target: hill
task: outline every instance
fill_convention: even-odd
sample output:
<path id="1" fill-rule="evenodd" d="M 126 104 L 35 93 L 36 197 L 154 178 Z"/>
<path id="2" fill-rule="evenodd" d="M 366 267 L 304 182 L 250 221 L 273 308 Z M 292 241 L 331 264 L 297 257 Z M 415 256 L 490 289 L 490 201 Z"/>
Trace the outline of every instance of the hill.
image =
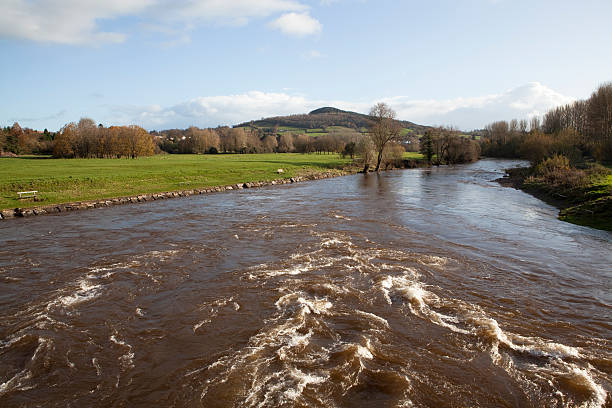
<path id="1" fill-rule="evenodd" d="M 370 121 L 369 116 L 364 114 L 342 110 L 332 107 L 323 107 L 306 114 L 300 114 L 285 116 L 270 117 L 255 121 L 247 122 L 234 126 L 237 127 L 244 127 L 259 128 L 268 132 L 277 127 L 279 132 L 288 131 L 301 132 L 313 134 L 327 133 L 327 129 L 332 128 L 347 128 L 363 132 L 368 126 Z M 407 121 L 398 121 L 405 130 L 406 134 L 422 135 L 428 127 Z"/>

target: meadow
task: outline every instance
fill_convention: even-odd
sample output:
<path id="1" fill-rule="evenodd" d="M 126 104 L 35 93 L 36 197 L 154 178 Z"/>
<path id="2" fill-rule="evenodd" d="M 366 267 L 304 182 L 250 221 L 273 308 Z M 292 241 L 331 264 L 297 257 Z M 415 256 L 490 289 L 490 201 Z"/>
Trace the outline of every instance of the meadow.
<path id="1" fill-rule="evenodd" d="M 343 168 L 351 164 L 351 160 L 342 158 L 336 154 L 322 154 L 273 153 L 268 154 L 174 155 L 161 155 L 131 159 L 55 159 L 40 157 L 0 158 L 0 209 L 4 209 L 99 199 L 171 191 L 185 190 L 246 182 L 263 181 L 291 177 Z M 35 202 L 31 199 L 17 199 L 17 191 L 37 190 L 41 201 Z M 283 169 L 284 173 L 278 174 L 277 169 Z"/>

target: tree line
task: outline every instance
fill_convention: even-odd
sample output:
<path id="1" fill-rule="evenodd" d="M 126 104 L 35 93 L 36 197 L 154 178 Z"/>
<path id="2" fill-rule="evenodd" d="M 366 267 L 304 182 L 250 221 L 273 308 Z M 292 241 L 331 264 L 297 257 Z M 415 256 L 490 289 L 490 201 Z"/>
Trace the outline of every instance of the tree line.
<path id="1" fill-rule="evenodd" d="M 566 157 L 573 166 L 591 160 L 602 162 L 612 162 L 612 82 L 601 85 L 587 100 L 582 100 L 547 111 L 541 120 L 537 117 L 527 120 L 498 121 L 488 125 L 481 140 L 483 155 L 494 157 L 525 158 L 535 165 L 548 158 L 558 155 Z"/>
<path id="2" fill-rule="evenodd" d="M 36 154 L 51 154 L 53 146 L 53 141 L 55 133 L 50 132 L 46 129 L 42 132 L 27 128 L 23 128 L 16 122 L 11 126 L 0 129 L 0 155 Z"/>
<path id="3" fill-rule="evenodd" d="M 185 130 L 175 129 L 152 133 L 157 140 L 160 150 L 170 153 L 195 154 L 237 153 L 241 154 L 256 153 L 339 153 L 345 152 L 347 145 L 356 144 L 359 139 L 363 137 L 361 133 L 351 129 L 334 129 L 323 135 L 315 137 L 306 133 L 294 132 L 286 132 L 280 133 L 252 127 L 224 127 L 201 129 L 193 126 Z M 351 152 L 350 145 L 347 154 Z"/>
<path id="4" fill-rule="evenodd" d="M 77 123 L 71 122 L 62 127 L 60 131 L 52 133 L 45 130 L 41 132 L 30 129 L 24 129 L 17 123 L 10 127 L 3 128 L 0 134 L 0 151 L 1 155 L 22 154 L 39 154 L 52 155 L 57 158 L 133 158 L 152 155 L 159 151 L 151 135 L 144 129 L 138 126 L 113 126 L 106 128 L 101 125 L 97 125 L 92 119 L 83 118 Z"/>

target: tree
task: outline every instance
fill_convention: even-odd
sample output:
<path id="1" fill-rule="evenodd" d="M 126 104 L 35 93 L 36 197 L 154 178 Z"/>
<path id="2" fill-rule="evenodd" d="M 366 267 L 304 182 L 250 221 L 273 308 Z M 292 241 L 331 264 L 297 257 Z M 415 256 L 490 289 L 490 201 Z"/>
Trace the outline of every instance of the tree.
<path id="1" fill-rule="evenodd" d="M 344 149 L 341 153 L 342 157 L 348 156 L 352 159 L 354 159 L 356 150 L 356 143 L 354 142 L 350 142 L 346 144 Z"/>
<path id="2" fill-rule="evenodd" d="M 278 142 L 275 136 L 270 135 L 266 135 L 262 141 L 264 150 L 265 152 L 270 153 L 274 152 L 278 145 Z"/>
<path id="3" fill-rule="evenodd" d="M 16 121 L 9 130 L 6 136 L 5 145 L 5 149 L 10 152 L 17 154 L 19 154 L 19 139 L 23 132 L 21 127 Z"/>
<path id="4" fill-rule="evenodd" d="M 395 141 L 399 141 L 402 128 L 400 124 L 395 119 L 396 113 L 386 103 L 377 103 L 370 111 L 371 122 L 369 135 L 377 155 L 376 166 L 375 171 L 379 171 L 383 156 L 384 150 L 388 143 Z"/>
<path id="5" fill-rule="evenodd" d="M 433 138 L 431 130 L 427 130 L 421 139 L 420 144 L 420 153 L 426 158 L 427 162 L 431 164 L 432 158 L 434 154 Z"/>
<path id="6" fill-rule="evenodd" d="M 277 148 L 279 153 L 283 153 L 292 152 L 294 148 L 293 141 L 293 137 L 290 133 L 286 132 L 282 133 L 279 139 Z"/>
<path id="7" fill-rule="evenodd" d="M 608 83 L 601 86 L 593 93 L 588 102 L 587 114 L 591 136 L 591 140 L 594 146 L 595 157 L 599 160 L 608 160 L 612 159 L 612 83 Z"/>
<path id="8" fill-rule="evenodd" d="M 364 137 L 357 143 L 356 148 L 356 152 L 359 158 L 359 162 L 363 165 L 363 173 L 367 174 L 376 154 L 374 146 L 372 140 L 368 137 Z"/>
<path id="9" fill-rule="evenodd" d="M 53 149 L 53 156 L 57 158 L 69 158 L 74 156 L 73 144 L 76 138 L 77 130 L 76 124 L 72 122 L 65 125 L 60 131 L 57 135 L 54 140 Z"/>

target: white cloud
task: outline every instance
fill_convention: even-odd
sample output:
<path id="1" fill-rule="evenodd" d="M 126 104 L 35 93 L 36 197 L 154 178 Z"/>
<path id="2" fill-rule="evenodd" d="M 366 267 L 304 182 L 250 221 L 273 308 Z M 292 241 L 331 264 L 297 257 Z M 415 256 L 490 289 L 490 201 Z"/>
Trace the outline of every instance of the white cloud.
<path id="1" fill-rule="evenodd" d="M 412 100 L 408 97 L 398 97 L 388 98 L 384 101 L 388 103 L 397 111 L 398 116 L 414 122 L 432 125 L 452 125 L 466 130 L 480 128 L 493 121 L 527 118 L 544 115 L 551 108 L 573 102 L 575 98 L 565 96 L 537 82 L 532 82 L 499 94 L 443 100 Z"/>
<path id="2" fill-rule="evenodd" d="M 309 8 L 297 1 L 291 0 L 203 0 L 196 1 L 184 0 L 159 0 L 158 8 L 167 19 L 181 21 L 214 21 L 224 24 L 232 24 L 241 25 L 246 23 L 250 18 L 260 18 L 267 17 L 274 14 L 292 11 L 303 12 Z"/>
<path id="3" fill-rule="evenodd" d="M 398 118 L 426 125 L 453 125 L 465 130 L 480 128 L 493 121 L 525 118 L 542 115 L 551 108 L 572 102 L 573 98 L 562 95 L 539 83 L 534 82 L 498 94 L 467 98 L 459 98 L 444 100 L 414 100 L 402 96 L 385 98 L 363 102 L 358 102 L 309 99 L 303 96 L 289 93 L 268 93 L 255 91 L 236 95 L 199 97 L 167 108 L 156 105 L 148 107 L 117 107 L 107 122 L 111 123 L 128 124 L 135 123 L 150 129 L 158 129 L 174 127 L 184 128 L 193 125 L 204 127 L 222 125 L 231 125 L 267 117 L 309 112 L 314 109 L 325 106 L 333 106 L 341 109 L 366 113 L 375 102 L 386 101 L 398 114 Z"/>
<path id="4" fill-rule="evenodd" d="M 322 29 L 321 23 L 317 20 L 313 18 L 307 13 L 300 13 L 291 12 L 283 15 L 268 25 L 273 28 L 277 29 L 286 34 L 293 36 L 302 37 L 319 33 Z"/>
<path id="5" fill-rule="evenodd" d="M 310 60 L 319 59 L 324 57 L 324 55 L 320 52 L 316 50 L 311 50 L 301 54 L 301 56 L 303 59 Z"/>
<path id="6" fill-rule="evenodd" d="M 309 7 L 295 0 L 169 0 L 2 0 L 2 10 L 0 14 L 0 37 L 10 37 L 42 42 L 69 44 L 92 44 L 122 42 L 126 37 L 125 32 L 115 31 L 105 31 L 99 28 L 100 22 L 127 16 L 138 16 L 147 25 L 162 25 L 160 31 L 166 30 L 163 26 L 192 26 L 198 24 L 242 25 L 254 18 L 263 18 L 282 13 L 306 13 Z M 318 22 L 305 14 L 296 14 L 306 16 L 318 24 Z"/>
<path id="7" fill-rule="evenodd" d="M 98 31 L 95 20 L 115 18 L 140 12 L 152 4 L 153 0 L 132 0 L 128 1 L 118 0 L 90 1 L 70 0 L 4 0 L 0 17 L 0 36 L 14 37 L 37 41 L 71 44 L 77 44 L 107 42 L 122 42 L 125 38 L 124 33 Z"/>

